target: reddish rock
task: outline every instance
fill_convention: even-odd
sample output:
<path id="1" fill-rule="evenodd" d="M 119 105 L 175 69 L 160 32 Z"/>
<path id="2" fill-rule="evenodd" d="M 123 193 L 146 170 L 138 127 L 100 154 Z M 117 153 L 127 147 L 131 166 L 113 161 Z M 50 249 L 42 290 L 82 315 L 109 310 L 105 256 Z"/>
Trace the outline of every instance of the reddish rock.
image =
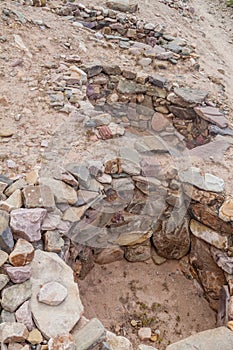
<path id="1" fill-rule="evenodd" d="M 17 322 L 24 324 L 30 332 L 34 327 L 34 324 L 32 318 L 31 310 L 30 306 L 30 302 L 28 301 L 26 301 L 19 307 L 15 313 L 16 318 Z"/>
<path id="2" fill-rule="evenodd" d="M 33 242 L 37 241 L 41 239 L 41 225 L 44 217 L 45 217 L 47 210 L 38 208 L 34 209 L 24 209 L 20 208 L 22 209 L 13 210 L 11 213 L 11 217 L 10 224 L 12 230 L 15 237 L 18 237 L 23 238 L 31 242 Z"/>
<path id="3" fill-rule="evenodd" d="M 169 122 L 168 120 L 163 114 L 156 112 L 153 116 L 152 120 L 151 121 L 151 126 L 153 130 L 158 132 L 166 129 L 167 126 L 169 126 Z"/>
<path id="4" fill-rule="evenodd" d="M 192 235 L 190 258 L 190 262 L 194 269 L 200 282 L 202 285 L 206 294 L 206 296 L 211 303 L 212 307 L 217 308 L 217 300 L 219 299 L 220 293 L 222 287 L 226 282 L 223 271 L 219 268 L 213 259 L 210 252 L 209 245 L 203 241 L 193 236 Z"/>
<path id="5" fill-rule="evenodd" d="M 18 267 L 6 266 L 5 269 L 12 282 L 17 284 L 22 283 L 29 279 L 31 275 L 31 270 L 30 266 L 22 266 Z"/>
<path id="6" fill-rule="evenodd" d="M 10 263 L 14 266 L 22 266 L 27 264 L 31 262 L 34 256 L 34 248 L 31 243 L 30 243 L 23 239 L 19 238 L 15 245 L 14 249 L 11 253 L 9 257 L 9 259 Z"/>
<path id="7" fill-rule="evenodd" d="M 216 108 L 208 106 L 204 106 L 206 107 L 195 107 L 194 109 L 198 116 L 208 121 L 209 122 L 218 126 L 221 128 L 224 128 L 228 126 L 229 124 L 227 118 L 225 117 L 223 113 L 222 113 Z"/>

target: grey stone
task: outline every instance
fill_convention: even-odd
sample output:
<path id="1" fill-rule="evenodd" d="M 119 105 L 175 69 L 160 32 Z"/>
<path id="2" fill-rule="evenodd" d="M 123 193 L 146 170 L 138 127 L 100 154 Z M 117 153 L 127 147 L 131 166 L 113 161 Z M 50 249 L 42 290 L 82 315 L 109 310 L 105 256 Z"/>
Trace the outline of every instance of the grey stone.
<path id="1" fill-rule="evenodd" d="M 198 333 L 176 343 L 169 345 L 165 350 L 218 350 L 222 349 L 227 350 L 232 350 L 233 338 L 233 332 L 225 327 L 220 327 L 213 329 L 209 330 Z"/>
<path id="2" fill-rule="evenodd" d="M 156 75 L 151 75 L 153 76 L 149 76 L 149 81 L 152 85 L 162 88 L 164 88 L 166 84 L 167 80 L 168 79 L 163 78 L 162 76 Z"/>
<path id="3" fill-rule="evenodd" d="M 91 179 L 89 171 L 86 166 L 82 165 L 80 165 L 80 166 L 71 164 L 66 167 L 69 172 L 76 178 L 77 178 L 82 189 L 89 189 Z"/>
<path id="4" fill-rule="evenodd" d="M 228 127 L 229 124 L 227 119 L 224 115 L 224 114 L 220 112 L 217 108 L 206 106 L 204 107 L 195 107 L 194 109 L 198 116 L 206 120 L 211 123 L 216 125 L 221 128 L 225 128 Z"/>
<path id="5" fill-rule="evenodd" d="M 10 280 L 8 276 L 4 274 L 0 274 L 0 291 L 6 286 L 9 281 Z"/>
<path id="6" fill-rule="evenodd" d="M 2 250 L 0 250 L 0 267 L 6 262 L 8 258 L 8 254 Z"/>
<path id="7" fill-rule="evenodd" d="M 79 330 L 75 332 L 73 332 L 74 341 L 76 345 L 76 350 L 89 350 L 93 348 L 97 345 L 103 342 L 106 338 L 106 331 L 104 327 L 101 322 L 97 319 L 93 318 L 82 328 Z"/>
<path id="8" fill-rule="evenodd" d="M 131 247 L 126 247 L 125 250 L 125 259 L 131 262 L 137 262 L 149 260 L 151 257 L 151 246 L 149 241 L 146 241 L 141 244 L 135 245 Z"/>
<path id="9" fill-rule="evenodd" d="M 152 153 L 157 152 L 167 152 L 169 151 L 166 144 L 165 143 L 160 137 L 156 136 L 143 136 L 145 137 L 141 137 L 141 140 L 135 142 L 135 147 L 137 151 L 141 153 L 152 152 Z"/>
<path id="10" fill-rule="evenodd" d="M 129 12 L 132 13 L 137 11 L 138 7 L 138 1 L 136 0 L 107 0 L 106 4 L 107 6 L 108 7 L 113 10 L 125 12 Z"/>
<path id="11" fill-rule="evenodd" d="M 14 246 L 14 242 L 11 230 L 9 226 L 9 215 L 7 212 L 0 210 L 0 245 L 1 249 L 8 253 L 10 253 L 12 250 Z"/>
<path id="12" fill-rule="evenodd" d="M 13 323 L 11 322 L 16 322 L 15 315 L 14 313 L 4 310 L 2 310 L 1 315 L 1 322 L 8 322 Z"/>
<path id="13" fill-rule="evenodd" d="M 62 181 L 56 180 L 52 178 L 47 177 L 43 177 L 39 179 L 39 184 L 49 186 L 55 198 L 56 203 L 61 204 L 65 203 L 71 204 L 71 205 L 76 203 L 77 199 L 77 194 L 75 190 L 71 187 Z"/>
<path id="14" fill-rule="evenodd" d="M 0 209 L 2 209 L 8 212 L 11 212 L 12 210 L 20 208 L 23 205 L 22 194 L 20 190 L 17 190 L 4 201 L 1 201 L 0 204 Z"/>
<path id="15" fill-rule="evenodd" d="M 12 183 L 5 191 L 5 193 L 8 197 L 13 194 L 16 190 L 20 190 L 26 186 L 27 186 L 27 181 L 26 183 L 25 179 L 22 178 Z"/>
<path id="16" fill-rule="evenodd" d="M 208 173 L 203 174 L 202 176 L 201 171 L 199 168 L 193 167 L 191 167 L 181 172 L 180 171 L 179 176 L 181 181 L 184 182 L 188 183 L 206 191 L 218 192 L 222 192 L 224 189 L 224 181 L 218 177 Z"/>
<path id="17" fill-rule="evenodd" d="M 229 257 L 226 252 L 223 251 L 215 248 L 216 247 L 211 247 L 211 253 L 213 258 L 216 263 L 222 270 L 231 275 L 233 275 L 233 257 Z"/>
<path id="18" fill-rule="evenodd" d="M 200 89 L 182 88 L 175 88 L 174 90 L 175 94 L 185 101 L 191 104 L 200 104 L 204 101 L 208 94 L 208 92 L 200 90 Z"/>
<path id="19" fill-rule="evenodd" d="M 144 85 L 136 83 L 136 82 L 125 79 L 121 79 L 118 84 L 117 89 L 118 92 L 122 94 L 134 94 L 145 93 L 147 89 Z"/>
<path id="20" fill-rule="evenodd" d="M 130 175 L 139 175 L 141 171 L 140 160 L 140 156 L 138 152 L 134 149 L 132 149 L 124 147 L 119 150 L 119 156 L 121 159 L 121 163 L 122 171 Z"/>
<path id="21" fill-rule="evenodd" d="M 27 281 L 21 284 L 15 285 L 4 289 L 2 293 L 2 301 L 1 303 L 3 308 L 8 311 L 13 312 L 22 304 L 31 297 L 31 285 L 30 281 Z"/>
<path id="22" fill-rule="evenodd" d="M 61 236 L 61 235 L 58 230 L 53 230 L 55 231 L 47 231 L 44 236 L 45 246 L 45 250 L 49 252 L 53 252 L 57 253 L 61 252 L 61 251 L 64 246 L 64 241 Z"/>
<path id="23" fill-rule="evenodd" d="M 36 249 L 34 258 L 31 265 L 32 269 L 31 285 L 32 283 L 31 309 L 34 322 L 45 338 L 53 338 L 62 335 L 67 335 L 79 320 L 83 312 L 83 307 L 79 295 L 78 285 L 73 281 L 73 272 L 69 266 L 55 253 L 44 252 Z M 63 285 L 68 290 L 68 294 L 65 300 L 60 305 L 54 306 L 47 305 L 39 302 L 37 297 L 41 286 L 52 281 L 57 282 Z"/>

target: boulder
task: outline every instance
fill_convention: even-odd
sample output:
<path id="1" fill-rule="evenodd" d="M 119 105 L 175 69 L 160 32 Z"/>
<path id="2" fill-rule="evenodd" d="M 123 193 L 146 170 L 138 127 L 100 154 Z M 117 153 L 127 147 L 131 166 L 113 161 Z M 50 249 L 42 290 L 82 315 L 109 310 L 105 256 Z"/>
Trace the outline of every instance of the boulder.
<path id="1" fill-rule="evenodd" d="M 128 12 L 132 13 L 137 11 L 138 9 L 138 1 L 136 0 L 108 0 L 106 3 L 107 7 L 113 10 L 124 12 Z"/>
<path id="2" fill-rule="evenodd" d="M 34 321 L 45 338 L 52 338 L 63 335 L 67 335 L 79 320 L 83 312 L 83 306 L 80 299 L 78 287 L 76 283 L 74 283 L 73 276 L 73 272 L 69 266 L 55 253 L 44 252 L 40 250 L 36 250 L 34 258 L 31 265 L 32 269 L 32 273 L 31 280 L 32 286 L 31 309 Z M 62 284 L 67 289 L 68 293 L 67 297 L 60 305 L 54 306 L 49 305 L 39 302 L 38 298 L 38 294 L 40 291 L 40 287 L 49 282 L 56 282 Z M 53 317 L 50 316 L 52 312 Z"/>
<path id="3" fill-rule="evenodd" d="M 233 338 L 233 332 L 225 327 L 220 327 L 214 329 L 208 330 L 198 333 L 176 343 L 169 345 L 165 350 L 218 350 L 222 349 L 227 350 L 232 350 Z"/>

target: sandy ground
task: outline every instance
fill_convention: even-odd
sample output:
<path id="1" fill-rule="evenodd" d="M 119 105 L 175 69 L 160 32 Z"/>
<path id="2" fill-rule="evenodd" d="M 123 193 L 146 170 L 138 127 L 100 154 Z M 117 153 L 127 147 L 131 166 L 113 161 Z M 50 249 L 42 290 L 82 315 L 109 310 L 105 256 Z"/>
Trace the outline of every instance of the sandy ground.
<path id="1" fill-rule="evenodd" d="M 151 327 L 154 334 L 159 333 L 159 337 L 154 343 L 150 341 L 143 341 L 142 343 L 154 346 L 160 350 L 164 350 L 169 343 L 177 341 L 194 333 L 215 327 L 215 313 L 210 309 L 207 301 L 202 297 L 201 292 L 194 280 L 190 280 L 185 277 L 181 271 L 179 265 L 176 261 L 169 261 L 160 266 L 155 265 L 152 261 L 142 263 L 131 263 L 124 260 L 106 265 L 96 265 L 84 280 L 79 282 L 81 296 L 85 309 L 85 316 L 89 318 L 96 317 L 100 319 L 108 330 L 116 332 L 129 338 L 135 346 L 140 343 L 137 333 L 141 325 Z M 131 320 L 139 321 L 136 327 L 131 326 Z"/>

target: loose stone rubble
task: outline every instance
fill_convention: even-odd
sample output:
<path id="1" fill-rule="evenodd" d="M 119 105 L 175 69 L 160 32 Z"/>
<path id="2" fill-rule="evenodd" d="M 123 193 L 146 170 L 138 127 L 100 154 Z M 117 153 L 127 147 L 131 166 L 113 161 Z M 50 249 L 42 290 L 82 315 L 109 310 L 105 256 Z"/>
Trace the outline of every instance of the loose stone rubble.
<path id="1" fill-rule="evenodd" d="M 78 57 L 66 57 L 66 64 L 63 73 L 47 88 L 51 107 L 61 111 L 65 109 L 69 103 L 76 107 L 70 110 L 98 140 L 122 138 L 126 147 L 116 147 L 96 161 L 94 154 L 82 164 L 64 164 L 63 168 L 55 167 L 52 172 L 38 174 L 34 172 L 13 180 L 0 175 L 0 274 L 1 308 L 0 341 L 4 349 L 28 349 L 48 349 L 109 350 L 133 349 L 129 340 L 107 331 L 98 319 L 86 320 L 77 282 L 88 274 L 95 264 L 107 264 L 124 258 L 129 262 L 153 260 L 157 264 L 163 264 L 168 259 L 180 259 L 187 255 L 191 275 L 198 280 L 211 307 L 219 313 L 220 326 L 233 319 L 233 241 L 233 200 L 225 195 L 224 181 L 213 174 L 206 173 L 184 161 L 183 139 L 189 149 L 204 145 L 212 140 L 212 133 L 231 133 L 226 116 L 218 108 L 210 105 L 207 92 L 186 87 L 177 87 L 163 75 L 147 75 L 126 70 L 117 65 L 83 64 Z M 117 42 L 120 48 L 126 49 L 137 58 L 137 63 L 141 66 L 155 65 L 162 61 L 175 65 L 181 60 L 196 56 L 185 40 L 170 36 L 155 24 L 138 21 L 134 15 L 116 12 L 135 12 L 138 8 L 137 1 L 107 1 L 108 8 L 94 7 L 88 8 L 83 5 L 70 2 L 55 11 L 62 16 L 72 16 L 73 25 L 101 31 L 100 36 L 111 42 Z M 200 349 L 217 350 L 219 344 L 227 350 L 232 348 L 233 333 L 224 326 L 214 330 L 201 333 L 178 343 L 168 346 L 167 350 L 184 349 L 190 346 Z M 134 136 L 127 144 L 127 126 L 150 132 L 138 137 Z M 139 330 L 138 334 L 141 341 L 151 339 L 151 328 L 145 327 Z M 79 104 L 79 96 L 88 97 L 87 110 Z M 157 350 L 153 347 L 140 344 L 138 350 Z M 33 6 L 45 6 L 47 1 L 35 0 Z M 11 130 L 1 130 L 1 136 L 6 137 L 12 134 Z M 170 6 L 176 6 L 175 1 L 163 1 Z M 51 67 L 57 74 L 60 68 Z M 19 343 L 23 346 L 18 348 L 15 343 Z M 22 44 L 17 36 L 16 41 Z"/>

